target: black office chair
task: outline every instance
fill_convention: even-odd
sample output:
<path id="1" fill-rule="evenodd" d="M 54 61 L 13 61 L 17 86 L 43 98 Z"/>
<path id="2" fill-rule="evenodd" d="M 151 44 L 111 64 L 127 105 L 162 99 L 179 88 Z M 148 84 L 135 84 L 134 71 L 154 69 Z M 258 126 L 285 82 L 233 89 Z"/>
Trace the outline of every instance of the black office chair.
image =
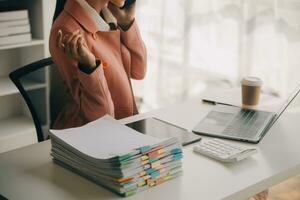
<path id="1" fill-rule="evenodd" d="M 42 129 L 42 125 L 34 106 L 27 92 L 22 84 L 21 79 L 27 75 L 28 75 L 38 70 L 53 64 L 53 61 L 51 57 L 50 57 L 32 63 L 22 67 L 10 73 L 9 76 L 12 81 L 18 89 L 25 101 L 29 109 L 33 119 L 34 123 L 36 129 L 38 142 L 41 142 L 45 140 L 44 135 Z"/>

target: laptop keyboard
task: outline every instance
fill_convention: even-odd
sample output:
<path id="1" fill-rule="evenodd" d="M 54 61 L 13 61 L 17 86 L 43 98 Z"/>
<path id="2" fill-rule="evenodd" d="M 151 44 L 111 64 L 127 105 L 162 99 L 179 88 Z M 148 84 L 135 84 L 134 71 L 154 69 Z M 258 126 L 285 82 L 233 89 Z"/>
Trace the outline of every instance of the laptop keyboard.
<path id="1" fill-rule="evenodd" d="M 241 109 L 240 113 L 238 113 L 226 128 L 223 132 L 224 135 L 246 138 L 253 138 L 262 127 L 265 122 L 266 118 L 270 115 L 268 114 L 270 113 L 266 112 L 251 110 Z"/>

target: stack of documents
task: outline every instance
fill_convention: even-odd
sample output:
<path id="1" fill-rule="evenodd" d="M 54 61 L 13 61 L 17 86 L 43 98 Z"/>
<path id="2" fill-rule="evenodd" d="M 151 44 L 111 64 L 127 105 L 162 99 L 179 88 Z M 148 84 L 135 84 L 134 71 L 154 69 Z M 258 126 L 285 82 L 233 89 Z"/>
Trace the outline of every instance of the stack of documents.
<path id="1" fill-rule="evenodd" d="M 120 123 L 107 115 L 82 127 L 62 130 L 51 130 L 52 155 L 54 162 L 83 176 L 109 189 L 114 192 L 123 196 L 128 196 L 149 188 L 181 175 L 182 171 L 182 152 L 181 145 L 176 138 L 171 138 L 161 139 L 142 134 Z"/>
<path id="2" fill-rule="evenodd" d="M 4 11 L 0 12 L 0 30 L 1 28 L 0 37 L 0 45 L 8 45 L 22 43 L 31 41 L 31 31 L 28 14 L 28 10 L 15 10 L 13 11 Z"/>

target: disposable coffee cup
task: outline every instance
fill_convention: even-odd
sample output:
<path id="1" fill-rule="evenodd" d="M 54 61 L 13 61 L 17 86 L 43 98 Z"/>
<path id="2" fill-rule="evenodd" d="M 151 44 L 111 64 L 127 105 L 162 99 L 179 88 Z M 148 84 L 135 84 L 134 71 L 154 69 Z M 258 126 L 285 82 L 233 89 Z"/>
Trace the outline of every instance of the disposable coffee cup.
<path id="1" fill-rule="evenodd" d="M 252 108 L 258 105 L 261 91 L 261 88 L 263 83 L 261 79 L 257 77 L 253 77 L 249 76 L 244 78 L 241 83 L 242 91 L 242 101 L 243 107 L 250 108 Z"/>

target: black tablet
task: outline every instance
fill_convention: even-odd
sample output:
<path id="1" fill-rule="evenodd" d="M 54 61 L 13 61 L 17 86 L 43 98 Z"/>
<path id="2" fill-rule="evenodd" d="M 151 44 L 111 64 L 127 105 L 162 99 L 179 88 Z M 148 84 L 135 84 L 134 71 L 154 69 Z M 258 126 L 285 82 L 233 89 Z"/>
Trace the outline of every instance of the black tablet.
<path id="1" fill-rule="evenodd" d="M 201 140 L 201 137 L 191 132 L 189 132 L 185 129 L 169 123 L 156 118 L 148 118 L 126 124 L 129 127 L 141 133 L 153 136 L 153 137 L 162 138 L 174 137 L 178 138 L 182 145 L 184 146 Z"/>

